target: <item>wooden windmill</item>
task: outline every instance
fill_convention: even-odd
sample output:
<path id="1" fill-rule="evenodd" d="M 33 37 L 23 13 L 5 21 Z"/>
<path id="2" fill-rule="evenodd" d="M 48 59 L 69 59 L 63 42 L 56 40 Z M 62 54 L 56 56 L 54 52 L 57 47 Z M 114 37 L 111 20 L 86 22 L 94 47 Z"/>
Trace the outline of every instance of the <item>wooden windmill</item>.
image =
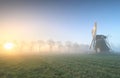
<path id="1" fill-rule="evenodd" d="M 92 30 L 92 38 L 93 38 L 90 45 L 90 49 L 93 49 L 97 52 L 109 52 L 110 50 L 110 46 L 107 40 L 106 41 L 107 37 L 108 36 L 102 35 L 97 35 L 97 24 L 96 22 Z"/>

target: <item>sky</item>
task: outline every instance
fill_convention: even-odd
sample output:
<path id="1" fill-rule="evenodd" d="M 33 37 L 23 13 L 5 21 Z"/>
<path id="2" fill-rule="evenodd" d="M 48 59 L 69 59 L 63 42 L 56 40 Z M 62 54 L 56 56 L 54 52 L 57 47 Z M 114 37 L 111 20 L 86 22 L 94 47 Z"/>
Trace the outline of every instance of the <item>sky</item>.
<path id="1" fill-rule="evenodd" d="M 97 30 L 97 34 L 102 34 L 107 35 L 109 40 L 110 44 L 117 46 L 120 46 L 120 34 L 119 36 L 120 30 L 120 21 L 119 23 L 120 17 L 120 1 L 118 0 L 72 0 L 68 1 L 68 0 L 63 1 L 57 0 L 48 0 L 42 1 L 44 0 L 39 1 L 35 0 L 31 1 L 32 0 L 21 1 L 17 0 L 19 1 L 1 1 L 0 4 L 0 39 L 1 41 L 8 40 L 19 40 L 17 41 L 23 40 L 27 40 L 25 41 L 32 40 L 47 40 L 52 39 L 56 41 L 69 41 L 76 42 L 82 44 L 87 44 L 89 45 L 92 39 L 92 36 L 91 31 L 93 27 L 95 22 L 97 22 L 98 29 Z"/>

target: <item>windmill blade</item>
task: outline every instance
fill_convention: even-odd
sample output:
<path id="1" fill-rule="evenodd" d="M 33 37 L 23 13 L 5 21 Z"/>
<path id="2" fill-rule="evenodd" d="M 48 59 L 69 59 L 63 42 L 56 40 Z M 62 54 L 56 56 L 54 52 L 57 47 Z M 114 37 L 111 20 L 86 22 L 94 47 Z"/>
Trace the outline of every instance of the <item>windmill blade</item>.
<path id="1" fill-rule="evenodd" d="M 97 24 L 96 21 L 92 30 L 92 34 L 93 38 L 95 38 L 97 33 Z"/>
<path id="2" fill-rule="evenodd" d="M 94 42 L 94 39 L 92 39 L 89 49 L 91 49 Z"/>
<path id="3" fill-rule="evenodd" d="M 95 42 L 97 29 L 97 24 L 96 21 L 92 30 L 92 36 L 93 38 L 90 45 L 90 50 L 92 47 L 92 46 Z"/>
<path id="4" fill-rule="evenodd" d="M 95 45 L 95 38 L 93 38 L 90 45 L 89 49 L 93 48 L 91 47 Z"/>
<path id="5" fill-rule="evenodd" d="M 108 40 L 105 40 L 106 43 L 110 50 L 112 50 L 111 46 Z"/>

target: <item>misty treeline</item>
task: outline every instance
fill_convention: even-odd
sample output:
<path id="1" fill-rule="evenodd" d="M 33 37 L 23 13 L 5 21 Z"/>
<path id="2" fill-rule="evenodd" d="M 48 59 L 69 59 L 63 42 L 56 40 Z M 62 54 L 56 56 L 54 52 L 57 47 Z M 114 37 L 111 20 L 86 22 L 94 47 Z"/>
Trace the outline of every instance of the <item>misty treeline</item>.
<path id="1" fill-rule="evenodd" d="M 86 44 L 80 44 L 76 42 L 67 41 L 65 42 L 50 40 L 45 41 L 43 40 L 39 40 L 35 41 L 31 41 L 29 42 L 23 41 L 19 42 L 15 41 L 14 44 L 16 45 L 15 48 L 16 51 L 25 52 L 54 52 L 52 53 L 57 52 L 61 53 L 60 52 L 62 53 L 67 52 L 71 53 L 69 52 L 74 52 L 79 53 L 84 52 L 89 50 L 89 46 Z"/>

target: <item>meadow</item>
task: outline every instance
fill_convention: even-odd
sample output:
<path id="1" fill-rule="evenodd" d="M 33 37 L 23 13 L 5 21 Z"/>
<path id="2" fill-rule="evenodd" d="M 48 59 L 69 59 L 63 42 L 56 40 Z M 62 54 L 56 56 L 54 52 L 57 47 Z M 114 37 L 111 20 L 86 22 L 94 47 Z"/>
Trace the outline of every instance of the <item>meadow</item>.
<path id="1" fill-rule="evenodd" d="M 118 54 L 66 54 L 42 55 L 34 54 L 32 55 L 1 55 L 0 58 L 0 78 L 120 78 L 120 55 Z"/>

